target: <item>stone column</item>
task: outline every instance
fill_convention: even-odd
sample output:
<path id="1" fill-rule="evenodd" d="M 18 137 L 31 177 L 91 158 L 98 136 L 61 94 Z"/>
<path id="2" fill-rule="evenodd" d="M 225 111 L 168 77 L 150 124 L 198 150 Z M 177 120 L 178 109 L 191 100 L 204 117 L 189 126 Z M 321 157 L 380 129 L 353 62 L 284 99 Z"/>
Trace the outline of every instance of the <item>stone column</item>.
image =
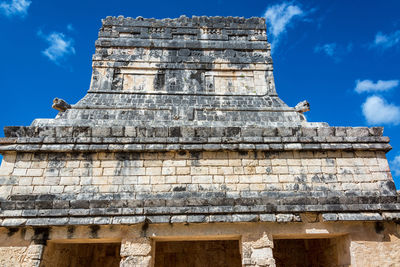
<path id="1" fill-rule="evenodd" d="M 273 245 L 272 238 L 268 237 L 269 236 L 264 232 L 262 236 L 246 235 L 242 236 L 242 265 L 248 267 L 275 267 L 275 262 L 272 251 Z"/>
<path id="2" fill-rule="evenodd" d="M 130 266 L 141 267 L 150 267 L 152 258 L 151 253 L 152 248 L 151 239 L 143 237 L 142 238 L 138 238 L 123 240 L 121 246 L 121 253 L 120 251 L 121 258 L 120 267 L 126 267 Z"/>
<path id="3" fill-rule="evenodd" d="M 44 248 L 44 245 L 40 244 L 35 244 L 33 241 L 28 247 L 25 253 L 25 255 L 24 259 L 22 263 L 22 267 L 39 267 L 41 262 L 43 252 Z"/>

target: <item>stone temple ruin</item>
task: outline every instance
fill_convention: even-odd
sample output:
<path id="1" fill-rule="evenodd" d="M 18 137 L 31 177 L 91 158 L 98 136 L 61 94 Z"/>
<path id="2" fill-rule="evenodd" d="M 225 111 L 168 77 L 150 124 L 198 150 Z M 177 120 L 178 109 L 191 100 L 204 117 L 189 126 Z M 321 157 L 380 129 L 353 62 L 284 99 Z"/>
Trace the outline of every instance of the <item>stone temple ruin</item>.
<path id="1" fill-rule="evenodd" d="M 267 41 L 265 21 L 261 18 L 203 17 L 183 17 L 176 19 L 154 19 L 111 17 L 104 19 L 96 43 L 91 84 L 86 96 L 73 106 L 57 98 L 52 106 L 60 111 L 55 119 L 37 119 L 29 127 L 4 127 L 5 137 L 0 139 L 0 152 L 4 156 L 0 171 L 0 266 L 179 266 L 396 266 L 400 266 L 400 203 L 385 155 L 391 148 L 382 128 L 346 127 L 331 127 L 325 123 L 309 123 L 302 114 L 310 108 L 306 101 L 293 108 L 288 106 L 278 97 L 275 89 L 270 46 Z"/>

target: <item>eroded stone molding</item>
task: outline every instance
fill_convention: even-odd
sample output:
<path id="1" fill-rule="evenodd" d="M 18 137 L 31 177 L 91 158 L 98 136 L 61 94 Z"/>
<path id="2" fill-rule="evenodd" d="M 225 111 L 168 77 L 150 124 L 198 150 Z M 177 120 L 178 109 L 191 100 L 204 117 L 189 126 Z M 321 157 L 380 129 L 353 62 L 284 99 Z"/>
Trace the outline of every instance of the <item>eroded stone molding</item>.
<path id="1" fill-rule="evenodd" d="M 121 260 L 120 266 L 123 267 L 137 266 L 140 267 L 150 267 L 152 263 L 152 254 L 151 256 L 152 248 L 152 239 L 145 237 L 137 237 L 139 238 L 124 239 L 121 244 L 121 252 L 120 254 L 122 259 Z"/>
<path id="2" fill-rule="evenodd" d="M 273 251 L 272 253 L 273 246 L 272 237 L 266 233 L 263 233 L 262 236 L 257 236 L 256 234 L 252 235 L 246 235 L 242 236 L 242 262 L 243 266 L 256 267 L 256 266 L 269 267 L 275 267 L 275 262 L 273 256 Z"/>
<path id="3" fill-rule="evenodd" d="M 369 262 L 374 259 L 399 263 L 398 253 L 385 253 L 384 248 L 396 252 L 399 244 L 400 197 L 396 191 L 385 154 L 392 148 L 381 127 L 330 127 L 325 123 L 307 122 L 303 114 L 310 108 L 307 101 L 300 102 L 295 108 L 287 106 L 276 94 L 270 48 L 266 35 L 265 20 L 261 18 L 184 17 L 162 20 L 138 18 L 108 17 L 103 22 L 96 45 L 91 85 L 87 95 L 72 107 L 63 100 L 56 99 L 55 107 L 60 111 L 55 119 L 37 119 L 29 127 L 5 127 L 5 138 L 0 138 L 0 152 L 4 156 L 0 170 L 0 244 L 6 244 L 0 250 L 0 262 L 5 266 L 39 266 L 46 241 L 65 249 L 67 243 L 108 242 L 123 266 L 151 266 L 154 262 L 154 243 L 160 240 L 220 240 L 239 241 L 243 266 L 275 266 L 273 239 L 327 239 L 319 244 L 338 246 L 345 258 L 336 260 L 338 265 Z M 306 243 L 294 243 L 293 247 L 304 247 Z"/>

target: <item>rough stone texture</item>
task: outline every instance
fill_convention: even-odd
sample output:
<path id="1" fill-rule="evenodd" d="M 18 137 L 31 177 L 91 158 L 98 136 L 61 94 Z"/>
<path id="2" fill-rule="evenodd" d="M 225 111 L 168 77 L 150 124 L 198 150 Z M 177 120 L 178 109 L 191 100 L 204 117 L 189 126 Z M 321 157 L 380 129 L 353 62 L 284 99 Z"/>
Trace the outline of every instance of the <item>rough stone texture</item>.
<path id="1" fill-rule="evenodd" d="M 275 261 L 272 254 L 273 243 L 271 241 L 271 237 L 268 237 L 266 233 L 261 236 L 254 235 L 244 236 L 242 243 L 242 266 L 266 266 L 275 267 Z"/>
<path id="2" fill-rule="evenodd" d="M 375 242 L 366 241 L 362 241 L 352 242 L 350 248 L 352 256 L 352 266 L 376 266 L 379 262 L 379 266 L 389 267 L 390 266 L 397 266 L 400 262 L 400 254 L 395 252 L 400 250 L 400 240 L 397 235 L 393 236 L 390 236 L 386 242 L 382 242 L 378 244 Z"/>
<path id="3" fill-rule="evenodd" d="M 212 217 L 203 217 L 199 222 L 214 221 L 264 221 L 267 214 L 279 213 L 274 221 L 283 222 L 298 221 L 292 212 L 335 212 L 374 211 L 378 213 L 350 213 L 339 214 L 332 220 L 381 220 L 389 216 L 382 217 L 379 213 L 383 211 L 397 211 L 399 204 L 388 166 L 383 152 L 343 152 L 339 151 L 317 152 L 210 152 L 199 152 L 193 153 L 184 152 L 114 153 L 6 153 L 0 171 L 0 182 L 2 186 L 0 215 L 3 219 L 2 226 L 37 225 L 94 224 L 93 218 L 100 216 L 114 216 L 113 224 L 131 224 L 142 223 L 146 215 L 154 223 L 164 222 L 179 223 L 188 222 L 189 218 L 180 214 L 207 215 Z M 212 214 L 228 214 L 237 213 L 232 217 L 213 217 Z"/>
<path id="4" fill-rule="evenodd" d="M 128 239 L 124 241 L 121 245 L 121 259 L 120 266 L 123 267 L 134 266 L 143 267 L 147 267 L 151 266 L 151 252 L 152 248 L 151 243 L 151 238 L 135 238 L 130 240 Z"/>
<path id="5" fill-rule="evenodd" d="M 348 151 L 389 151 L 392 147 L 388 144 L 389 138 L 382 136 L 382 128 L 372 128 L 360 127 L 354 128 L 332 127 L 328 128 L 304 127 L 200 127 L 196 126 L 162 127 L 96 127 L 96 128 L 76 126 L 54 127 L 5 127 L 5 138 L 0 139 L 0 152 L 16 151 L 25 152 L 39 151 L 48 152 L 88 152 L 114 152 L 123 151 L 127 152 L 183 150 L 194 151 L 204 150 L 208 151 L 231 150 L 254 150 L 287 151 L 291 150 L 312 151 L 343 150 Z M 363 135 L 352 136 L 355 129 L 362 131 Z M 348 133 L 343 137 L 343 131 Z M 322 129 L 329 129 L 328 133 Z"/>
<path id="6" fill-rule="evenodd" d="M 21 246 L 19 243 L 18 245 L 6 247 L 0 247 L 0 265 L 6 267 L 13 267 L 17 266 L 26 267 L 38 267 L 40 266 L 43 248 L 43 245 L 36 244 L 32 244 L 28 246 Z"/>
<path id="7" fill-rule="evenodd" d="M 344 252 L 339 252 L 339 256 L 346 252 L 350 254 L 344 258 L 341 266 L 369 266 L 368 263 L 382 263 L 382 266 L 395 266 L 400 262 L 398 258 L 399 226 L 392 222 L 352 222 L 286 223 L 282 224 L 261 222 L 241 223 L 214 223 L 211 228 L 209 224 L 176 224 L 172 225 L 166 224 L 144 224 L 131 226 L 123 225 L 106 225 L 97 227 L 91 226 L 62 226 L 37 229 L 29 227 L 8 229 L 0 228 L 0 241 L 5 244 L 0 251 L 2 266 L 21 266 L 21 260 L 26 258 L 28 247 L 36 244 L 26 240 L 34 239 L 37 244 L 51 239 L 53 243 L 62 242 L 72 244 L 81 244 L 89 241 L 99 243 L 121 242 L 121 257 L 123 266 L 151 266 L 152 260 L 151 251 L 154 247 L 153 242 L 170 240 L 175 241 L 183 240 L 187 241 L 208 240 L 240 240 L 242 255 L 242 264 L 250 266 L 263 266 L 274 266 L 274 241 L 284 239 L 345 238 Z M 40 254 L 36 254 L 35 259 L 40 258 Z M 35 266 L 30 263 L 25 266 Z"/>
<path id="8" fill-rule="evenodd" d="M 93 71 L 91 84 L 88 94 L 70 109 L 60 113 L 55 120 L 35 120 L 34 125 L 38 126 L 59 125 L 104 126 L 115 125 L 160 125 L 165 126 L 182 125 L 221 126 L 228 125 L 241 127 L 245 125 L 293 126 L 306 125 L 305 118 L 294 109 L 289 107 L 276 95 L 270 47 L 267 41 L 265 20 L 261 18 L 216 18 L 199 17 L 162 20 L 119 18 L 108 17 L 104 20 L 96 45 L 96 51 L 93 57 Z"/>
<path id="9" fill-rule="evenodd" d="M 391 148 L 388 137 L 383 136 L 383 127 L 330 127 L 325 123 L 307 123 L 303 114 L 309 107 L 307 101 L 294 108 L 288 107 L 276 94 L 270 48 L 266 36 L 265 20 L 261 18 L 203 17 L 183 18 L 161 20 L 137 18 L 109 17 L 104 20 L 96 44 L 91 85 L 87 95 L 76 104 L 62 109 L 55 119 L 37 119 L 29 127 L 5 127 L 5 138 L 0 138 L 0 153 L 4 156 L 0 170 L 0 266 L 39 266 L 44 244 L 53 244 L 108 243 L 121 243 L 120 266 L 153 266 L 155 242 L 169 241 L 240 240 L 242 266 L 275 266 L 273 239 L 327 239 L 331 241 L 336 238 L 348 241 L 342 249 L 351 256 L 337 261 L 339 266 L 367 266 L 372 262 L 379 262 L 379 266 L 394 266 L 400 263 L 398 259 L 400 198 L 396 191 L 385 154 Z"/>

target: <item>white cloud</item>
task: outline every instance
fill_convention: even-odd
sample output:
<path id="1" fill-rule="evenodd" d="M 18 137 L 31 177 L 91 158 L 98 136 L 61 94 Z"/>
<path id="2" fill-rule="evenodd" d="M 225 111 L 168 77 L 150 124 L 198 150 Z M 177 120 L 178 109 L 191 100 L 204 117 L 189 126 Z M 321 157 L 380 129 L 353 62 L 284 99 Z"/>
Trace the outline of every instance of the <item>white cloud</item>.
<path id="1" fill-rule="evenodd" d="M 396 87 L 399 85 L 399 80 L 390 80 L 382 81 L 384 80 L 379 80 L 376 82 L 374 82 L 370 80 L 357 80 L 356 82 L 356 86 L 354 90 L 358 93 L 369 92 L 378 92 L 387 91 Z"/>
<path id="2" fill-rule="evenodd" d="M 400 30 L 398 30 L 394 32 L 389 34 L 385 34 L 381 32 L 379 32 L 376 34 L 374 42 L 372 43 L 370 47 L 375 47 L 383 49 L 387 49 L 392 47 L 400 43 Z"/>
<path id="3" fill-rule="evenodd" d="M 365 102 L 362 105 L 362 110 L 368 124 L 392 124 L 396 125 L 400 123 L 400 107 L 393 104 L 388 103 L 382 98 L 378 96 L 374 95 L 367 98 Z"/>
<path id="4" fill-rule="evenodd" d="M 318 44 L 319 45 L 315 46 L 314 51 L 316 53 L 321 53 L 321 52 L 326 54 L 327 55 L 331 57 L 334 57 L 336 53 L 337 45 L 336 43 L 330 43 L 322 45 Z"/>
<path id="5" fill-rule="evenodd" d="M 314 48 L 314 52 L 317 53 L 322 53 L 334 59 L 335 62 L 340 62 L 343 56 L 351 52 L 353 48 L 353 44 L 351 43 L 350 42 L 347 46 L 336 44 L 338 43 L 328 43 L 324 44 L 317 44 Z"/>
<path id="6" fill-rule="evenodd" d="M 48 42 L 49 46 L 48 48 L 41 52 L 52 61 L 57 64 L 67 56 L 73 54 L 75 54 L 75 50 L 73 46 L 73 39 L 68 37 L 63 33 L 55 32 L 49 33 L 51 34 L 45 35 L 40 31 L 39 30 L 38 35 Z"/>
<path id="7" fill-rule="evenodd" d="M 294 18 L 304 17 L 306 14 L 299 6 L 292 4 L 288 2 L 283 2 L 285 3 L 273 5 L 267 8 L 264 15 L 267 24 L 269 28 L 268 31 L 272 38 L 271 45 L 273 51 L 276 47 L 282 35 L 286 32 L 288 27 L 292 25 Z"/>
<path id="8" fill-rule="evenodd" d="M 391 161 L 390 162 L 391 169 L 396 176 L 400 176 L 400 155 L 397 156 Z"/>
<path id="9" fill-rule="evenodd" d="M 2 1 L 0 4 L 0 12 L 4 14 L 9 17 L 14 16 L 23 16 L 27 15 L 27 13 L 28 9 L 31 4 L 31 1 L 27 0 L 14 0 L 6 2 Z"/>

